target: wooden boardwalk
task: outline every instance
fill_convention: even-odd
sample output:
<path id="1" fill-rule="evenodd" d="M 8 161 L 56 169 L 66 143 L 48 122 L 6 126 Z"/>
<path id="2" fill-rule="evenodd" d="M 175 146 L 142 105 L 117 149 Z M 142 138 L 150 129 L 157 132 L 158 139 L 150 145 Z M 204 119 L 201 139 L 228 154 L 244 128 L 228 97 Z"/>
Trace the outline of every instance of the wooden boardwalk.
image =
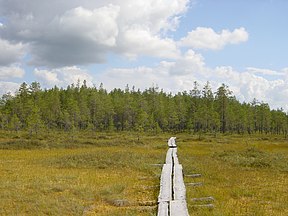
<path id="1" fill-rule="evenodd" d="M 182 166 L 179 162 L 177 155 L 176 137 L 171 137 L 168 142 L 169 149 L 167 151 L 165 164 L 163 166 L 160 181 L 160 190 L 158 198 L 158 216 L 189 216 L 186 200 L 186 189 L 184 184 L 183 175 L 183 170 Z"/>

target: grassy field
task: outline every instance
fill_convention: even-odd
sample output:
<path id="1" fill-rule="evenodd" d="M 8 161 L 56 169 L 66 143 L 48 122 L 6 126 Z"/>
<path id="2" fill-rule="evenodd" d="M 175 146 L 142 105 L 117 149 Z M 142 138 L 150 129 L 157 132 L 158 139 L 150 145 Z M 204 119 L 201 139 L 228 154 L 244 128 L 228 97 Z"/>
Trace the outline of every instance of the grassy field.
<path id="1" fill-rule="evenodd" d="M 288 215 L 288 141 L 281 137 L 265 135 L 261 136 L 211 136 L 207 135 L 200 137 L 196 135 L 180 134 L 139 135 L 135 133 L 99 133 L 85 132 L 73 134 L 57 132 L 31 137 L 24 133 L 14 133 L 0 132 L 0 215 L 116 215 L 156 215 L 157 209 L 157 198 L 159 191 L 159 179 L 161 172 L 161 167 L 152 164 L 164 163 L 167 149 L 167 139 L 173 135 L 177 136 L 178 154 L 179 160 L 183 167 L 185 174 L 201 173 L 202 177 L 197 179 L 185 177 L 185 183 L 202 182 L 204 185 L 199 187 L 187 186 L 187 200 L 190 215 L 270 215 Z M 215 198 L 214 209 L 207 209 L 194 206 L 200 204 L 190 199 L 204 196 L 211 196 Z"/>

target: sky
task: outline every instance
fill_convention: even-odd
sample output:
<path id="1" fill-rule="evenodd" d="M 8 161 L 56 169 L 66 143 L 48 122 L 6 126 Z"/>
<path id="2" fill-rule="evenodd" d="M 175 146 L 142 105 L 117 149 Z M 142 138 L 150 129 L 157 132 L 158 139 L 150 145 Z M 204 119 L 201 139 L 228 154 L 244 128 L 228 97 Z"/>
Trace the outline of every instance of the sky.
<path id="1" fill-rule="evenodd" d="M 36 81 L 41 83 L 42 88 L 50 88 L 56 85 L 62 87 L 85 80 L 89 86 L 98 86 L 103 82 L 105 89 L 123 88 L 127 85 L 143 90 L 152 86 L 157 86 L 167 92 L 190 91 L 193 87 L 194 80 L 198 82 L 201 88 L 208 80 L 214 91 L 224 82 L 239 100 L 249 102 L 255 98 L 259 101 L 267 103 L 274 109 L 281 107 L 288 111 L 288 67 L 287 56 L 288 45 L 287 40 L 288 0 L 282 0 L 95 0 L 0 0 L 0 95 L 9 92 L 14 93 L 22 82 L 30 83 Z"/>

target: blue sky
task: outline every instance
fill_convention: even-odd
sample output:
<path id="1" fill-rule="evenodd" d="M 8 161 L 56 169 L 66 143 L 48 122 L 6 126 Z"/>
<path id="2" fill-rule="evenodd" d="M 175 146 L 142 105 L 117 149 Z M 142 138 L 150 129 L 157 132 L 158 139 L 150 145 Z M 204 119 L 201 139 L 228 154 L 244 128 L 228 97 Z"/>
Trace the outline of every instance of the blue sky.
<path id="1" fill-rule="evenodd" d="M 176 92 L 191 89 L 195 80 L 202 86 L 209 80 L 214 90 L 223 83 L 227 84 L 239 100 L 249 102 L 256 98 L 260 101 L 268 102 L 272 108 L 282 107 L 287 110 L 288 99 L 284 99 L 288 93 L 288 67 L 286 50 L 288 50 L 288 29 L 286 29 L 288 1 L 284 0 L 179 0 L 82 0 L 59 1 L 29 0 L 25 5 L 21 0 L 0 1 L 0 94 L 17 91 L 19 83 L 37 81 L 46 89 L 56 85 L 64 87 L 78 80 L 86 80 L 89 85 L 98 85 L 103 82 L 105 88 L 112 89 L 118 87 L 123 88 L 128 84 L 137 88 L 144 89 L 153 85 L 157 85 L 167 91 Z"/>
<path id="2" fill-rule="evenodd" d="M 215 1 L 211 0 L 201 0 L 191 8 L 183 24 L 184 29 L 188 31 L 197 27 L 198 26 L 207 26 L 212 27 L 215 31 L 219 31 L 222 29 L 233 29 L 243 25 L 249 34 L 249 40 L 239 46 L 233 46 L 227 47 L 219 52 L 209 52 L 205 53 L 206 63 L 212 66 L 223 65 L 231 65 L 239 70 L 243 70 L 247 67 L 252 67 L 268 68 L 274 70 L 279 70 L 287 66 L 287 58 L 286 51 L 288 48 L 288 43 L 285 42 L 288 37 L 287 24 L 288 14 L 287 16 L 288 2 L 284 0 L 247 0 L 237 1 L 219 0 Z"/>

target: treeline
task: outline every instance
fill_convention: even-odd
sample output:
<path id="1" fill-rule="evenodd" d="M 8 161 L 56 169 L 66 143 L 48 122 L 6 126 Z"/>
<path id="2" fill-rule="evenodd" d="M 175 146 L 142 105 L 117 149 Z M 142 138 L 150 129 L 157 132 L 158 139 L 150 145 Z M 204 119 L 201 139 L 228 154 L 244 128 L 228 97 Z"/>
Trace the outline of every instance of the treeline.
<path id="1" fill-rule="evenodd" d="M 196 81 L 190 91 L 186 91 L 175 94 L 167 93 L 157 87 L 152 87 L 143 91 L 131 89 L 127 86 L 125 90 L 115 89 L 109 92 L 100 85 L 100 87 L 87 87 L 85 80 L 82 84 L 78 83 L 70 85 L 65 89 L 56 87 L 42 90 L 38 81 L 30 84 L 22 83 L 16 95 L 7 94 L 3 95 L 0 104 L 0 129 L 5 130 L 26 130 L 32 133 L 37 133 L 42 130 L 52 130 L 56 129 L 68 131 L 79 130 L 110 131 L 151 131 L 158 132 L 165 131 L 182 132 L 239 133 L 260 133 L 287 134 L 288 128 L 288 116 L 282 109 L 271 110 L 268 104 L 254 100 L 250 103 L 240 103 L 224 83 L 213 93 L 208 81 L 203 88 L 200 88 Z"/>

